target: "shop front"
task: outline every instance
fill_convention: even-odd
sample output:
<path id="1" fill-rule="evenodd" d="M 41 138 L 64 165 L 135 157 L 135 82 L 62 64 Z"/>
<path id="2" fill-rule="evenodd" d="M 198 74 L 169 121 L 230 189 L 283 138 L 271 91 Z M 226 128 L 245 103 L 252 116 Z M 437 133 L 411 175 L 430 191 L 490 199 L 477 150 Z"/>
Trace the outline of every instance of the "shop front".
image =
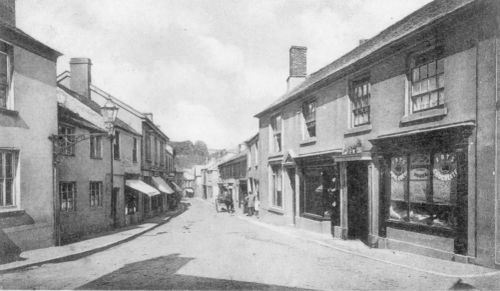
<path id="1" fill-rule="evenodd" d="M 334 161 L 332 156 L 318 156 L 301 159 L 300 157 L 296 158 L 299 173 L 299 197 L 298 202 L 299 217 L 297 217 L 297 225 L 300 227 L 324 233 L 334 234 L 335 226 L 340 226 L 340 207 L 339 184 L 339 171 L 338 166 Z"/>
<path id="2" fill-rule="evenodd" d="M 381 160 L 382 170 L 380 177 L 380 234 L 382 244 L 390 248 L 402 249 L 423 254 L 449 259 L 456 259 L 458 255 L 467 256 L 468 239 L 468 153 L 469 137 L 473 126 L 466 124 L 459 126 L 434 129 L 432 131 L 383 136 L 371 141 L 376 146 L 378 155 Z"/>

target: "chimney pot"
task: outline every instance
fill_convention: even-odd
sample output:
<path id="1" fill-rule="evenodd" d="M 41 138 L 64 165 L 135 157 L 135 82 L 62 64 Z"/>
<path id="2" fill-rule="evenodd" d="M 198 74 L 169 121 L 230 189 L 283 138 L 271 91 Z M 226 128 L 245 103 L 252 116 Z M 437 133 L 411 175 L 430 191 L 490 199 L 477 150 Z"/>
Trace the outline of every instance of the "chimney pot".
<path id="1" fill-rule="evenodd" d="M 289 53 L 289 77 L 287 78 L 288 92 L 302 82 L 305 78 L 307 74 L 307 47 L 301 46 L 291 46 Z"/>
<path id="2" fill-rule="evenodd" d="M 90 99 L 91 70 L 92 61 L 88 58 L 71 58 L 70 63 L 70 69 L 71 75 L 70 84 L 70 88 L 77 93 L 85 97 Z"/>

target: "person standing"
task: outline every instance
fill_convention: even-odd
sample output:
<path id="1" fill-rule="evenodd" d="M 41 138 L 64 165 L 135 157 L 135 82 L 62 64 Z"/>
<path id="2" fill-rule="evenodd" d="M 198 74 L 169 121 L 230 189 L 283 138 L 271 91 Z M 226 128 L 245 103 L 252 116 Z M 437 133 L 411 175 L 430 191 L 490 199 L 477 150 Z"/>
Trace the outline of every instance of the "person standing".
<path id="1" fill-rule="evenodd" d="M 254 206 L 255 212 L 256 217 L 259 218 L 259 214 L 260 202 L 258 195 L 256 195 L 255 198 Z"/>
<path id="2" fill-rule="evenodd" d="M 254 214 L 255 208 L 255 195 L 251 192 L 249 192 L 247 197 L 248 211 L 248 216 L 252 216 Z"/>

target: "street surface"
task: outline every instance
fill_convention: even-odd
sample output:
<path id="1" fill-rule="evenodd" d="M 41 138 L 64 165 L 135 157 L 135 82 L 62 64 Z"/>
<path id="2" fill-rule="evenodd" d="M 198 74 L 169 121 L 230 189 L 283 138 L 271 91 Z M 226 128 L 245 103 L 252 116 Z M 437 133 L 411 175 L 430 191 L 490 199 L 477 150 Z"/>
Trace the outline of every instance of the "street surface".
<path id="1" fill-rule="evenodd" d="M 190 205 L 187 211 L 168 222 L 135 239 L 109 249 L 77 260 L 45 265 L 24 270 L 0 275 L 0 288 L 9 289 L 260 289 L 320 289 L 324 290 L 341 289 L 397 289 L 444 290 L 471 287 L 465 283 L 457 283 L 457 278 L 446 277 L 401 267 L 325 247 L 318 244 L 278 233 L 224 212 L 216 213 L 213 206 L 200 200 L 192 199 L 187 201 Z M 483 287 L 499 289 L 498 276 L 489 278 Z"/>

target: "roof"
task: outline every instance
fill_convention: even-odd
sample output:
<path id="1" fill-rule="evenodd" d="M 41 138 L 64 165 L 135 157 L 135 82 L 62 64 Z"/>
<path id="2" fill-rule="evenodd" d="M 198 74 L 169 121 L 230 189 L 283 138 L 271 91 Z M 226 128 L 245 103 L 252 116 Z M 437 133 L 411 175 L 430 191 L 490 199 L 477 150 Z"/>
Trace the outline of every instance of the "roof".
<path id="1" fill-rule="evenodd" d="M 60 104 L 58 104 L 58 121 L 74 125 L 80 127 L 88 129 L 90 131 L 95 132 L 106 133 L 106 130 L 101 128 L 80 116 L 79 114 L 67 108 Z"/>
<path id="2" fill-rule="evenodd" d="M 262 111 L 254 116 L 259 117 L 268 112 L 304 94 L 318 86 L 321 81 L 338 73 L 342 73 L 342 71 L 352 66 L 361 60 L 392 43 L 427 25 L 478 0 L 435 0 L 412 13 L 389 27 L 333 62 L 308 76 L 303 82 L 289 92 L 285 94 Z"/>
<path id="3" fill-rule="evenodd" d="M 115 121 L 115 127 L 121 128 L 123 130 L 127 132 L 137 136 L 141 136 L 141 134 L 136 131 L 130 126 L 125 122 L 119 118 L 117 117 Z"/>
<path id="4" fill-rule="evenodd" d="M 243 157 L 246 157 L 247 153 L 247 151 L 243 151 L 241 152 L 219 164 L 219 166 L 222 166 L 234 162 Z"/>
<path id="5" fill-rule="evenodd" d="M 57 83 L 58 87 L 66 93 L 70 95 L 78 100 L 90 108 L 94 111 L 101 115 L 101 106 L 97 103 L 89 98 L 85 97 L 70 89 L 61 84 Z"/>
<path id="6" fill-rule="evenodd" d="M 246 141 L 244 142 L 247 143 L 249 145 L 254 143 L 258 141 L 259 134 L 258 132 Z"/>
<path id="7" fill-rule="evenodd" d="M 20 47 L 36 54 L 52 61 L 56 62 L 58 57 L 63 54 L 53 49 L 41 42 L 32 37 L 20 29 L 12 25 L 0 20 L 0 39 L 4 40 L 7 42 Z"/>

